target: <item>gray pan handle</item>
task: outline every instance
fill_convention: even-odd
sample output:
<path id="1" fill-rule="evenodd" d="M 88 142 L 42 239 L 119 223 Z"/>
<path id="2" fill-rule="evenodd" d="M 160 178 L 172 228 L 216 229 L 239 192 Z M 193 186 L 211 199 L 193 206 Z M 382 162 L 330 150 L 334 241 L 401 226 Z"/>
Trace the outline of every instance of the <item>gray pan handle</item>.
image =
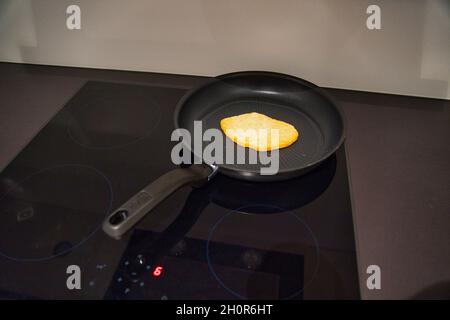
<path id="1" fill-rule="evenodd" d="M 107 217 L 103 224 L 103 230 L 111 237 L 118 239 L 136 224 L 147 214 L 170 195 L 182 187 L 187 185 L 200 186 L 209 181 L 217 171 L 218 167 L 214 165 L 200 164 L 196 164 L 186 168 L 181 168 L 175 169 L 163 175 L 140 191 Z"/>

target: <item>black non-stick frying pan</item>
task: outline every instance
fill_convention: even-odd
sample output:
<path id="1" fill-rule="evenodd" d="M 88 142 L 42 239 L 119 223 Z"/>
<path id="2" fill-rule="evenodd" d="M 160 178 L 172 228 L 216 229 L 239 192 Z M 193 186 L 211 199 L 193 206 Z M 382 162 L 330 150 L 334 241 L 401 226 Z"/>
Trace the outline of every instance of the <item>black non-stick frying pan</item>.
<path id="1" fill-rule="evenodd" d="M 194 137 L 194 121 L 202 121 L 202 130 L 213 128 L 220 129 L 220 119 L 249 112 L 258 112 L 292 124 L 299 132 L 299 139 L 291 146 L 279 150 L 279 172 L 273 175 L 261 175 L 261 163 L 251 164 L 247 161 L 243 164 L 231 164 L 203 163 L 173 170 L 165 174 L 140 191 L 110 215 L 103 224 L 104 232 L 115 238 L 119 238 L 155 207 L 179 188 L 186 185 L 200 186 L 209 181 L 218 172 L 234 178 L 252 181 L 278 181 L 300 176 L 311 170 L 335 152 L 344 140 L 344 122 L 342 114 L 336 105 L 319 87 L 305 80 L 278 73 L 253 71 L 233 73 L 217 77 L 188 93 L 179 103 L 175 112 L 175 127 L 187 129 Z M 235 157 L 241 147 L 236 145 Z M 202 157 L 191 149 L 196 158 Z"/>

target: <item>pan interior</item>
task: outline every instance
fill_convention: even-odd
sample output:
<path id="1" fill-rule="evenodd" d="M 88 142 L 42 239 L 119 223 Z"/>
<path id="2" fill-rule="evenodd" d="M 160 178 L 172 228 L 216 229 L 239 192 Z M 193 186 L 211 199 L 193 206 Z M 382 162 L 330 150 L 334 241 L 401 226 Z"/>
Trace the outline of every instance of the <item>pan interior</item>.
<path id="1" fill-rule="evenodd" d="M 318 92 L 318 88 L 307 82 L 295 81 L 296 78 L 281 77 L 277 74 L 257 73 L 243 73 L 220 79 L 216 79 L 203 88 L 191 94 L 182 103 L 175 121 L 177 126 L 187 129 L 194 134 L 194 120 L 201 120 L 203 131 L 210 128 L 220 129 L 220 120 L 224 118 L 250 112 L 256 112 L 264 114 L 275 119 L 284 121 L 293 125 L 299 132 L 299 139 L 290 146 L 279 150 L 279 172 L 281 176 L 310 167 L 324 159 L 329 152 L 335 150 L 343 139 L 343 123 L 339 112 L 332 103 Z M 235 148 L 233 153 L 234 159 L 233 163 L 225 163 L 220 165 L 221 171 L 228 175 L 240 174 L 241 178 L 256 176 L 260 174 L 260 168 L 267 165 L 261 164 L 259 158 L 257 164 L 249 164 L 248 149 L 235 144 L 223 134 L 224 140 L 228 140 Z M 238 150 L 246 153 L 245 164 L 238 164 L 236 157 Z M 225 143 L 222 151 L 226 154 Z M 205 146 L 210 142 L 203 142 Z"/>
<path id="2" fill-rule="evenodd" d="M 309 163 L 313 162 L 322 148 L 324 143 L 324 139 L 319 127 L 308 115 L 300 110 L 278 103 L 261 100 L 251 99 L 244 99 L 227 103 L 207 114 L 202 118 L 203 122 L 203 129 L 216 128 L 220 129 L 220 120 L 224 118 L 250 112 L 257 112 L 282 121 L 292 124 L 299 132 L 299 138 L 295 143 L 288 147 L 279 150 L 279 166 L 280 170 L 290 170 L 300 166 L 305 166 Z M 224 164 L 224 167 L 235 170 L 242 170 L 254 172 L 259 171 L 261 164 L 250 164 L 246 160 L 247 164 Z M 231 142 L 235 147 L 234 158 L 236 163 L 237 159 L 238 150 L 244 152 L 249 150 Z M 245 156 L 248 158 L 248 151 Z M 231 141 L 227 136 L 227 140 Z"/>

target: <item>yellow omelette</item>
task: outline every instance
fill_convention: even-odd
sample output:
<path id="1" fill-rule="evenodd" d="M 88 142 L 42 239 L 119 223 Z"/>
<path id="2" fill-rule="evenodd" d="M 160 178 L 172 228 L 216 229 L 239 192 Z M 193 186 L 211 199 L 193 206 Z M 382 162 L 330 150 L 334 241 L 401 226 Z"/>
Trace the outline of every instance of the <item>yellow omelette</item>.
<path id="1" fill-rule="evenodd" d="M 260 113 L 252 112 L 222 119 L 220 122 L 220 126 L 223 132 L 233 141 L 239 145 L 259 151 L 266 151 L 284 148 L 289 146 L 298 140 L 299 134 L 295 127 L 292 125 L 283 121 L 277 120 Z"/>

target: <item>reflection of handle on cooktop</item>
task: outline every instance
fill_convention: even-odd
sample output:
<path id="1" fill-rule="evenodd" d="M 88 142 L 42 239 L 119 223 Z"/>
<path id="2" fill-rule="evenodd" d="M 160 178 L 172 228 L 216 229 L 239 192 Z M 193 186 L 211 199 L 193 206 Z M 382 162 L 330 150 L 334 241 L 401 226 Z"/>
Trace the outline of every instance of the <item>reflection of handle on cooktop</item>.
<path id="1" fill-rule="evenodd" d="M 172 223 L 154 239 L 153 232 L 149 237 L 145 237 L 138 243 L 133 244 L 133 250 L 137 255 L 144 252 L 150 256 L 153 261 L 157 260 L 158 258 L 167 254 L 172 248 L 176 244 L 181 241 L 193 226 L 205 208 L 210 203 L 211 183 L 199 188 L 195 188 L 189 195 L 181 211 Z"/>
<path id="2" fill-rule="evenodd" d="M 175 169 L 161 176 L 139 192 L 117 209 L 103 222 L 103 230 L 112 237 L 118 239 L 154 208 L 163 201 L 170 195 L 177 190 L 186 185 L 200 186 L 207 182 L 214 172 L 214 167 L 203 164 L 193 165 L 187 168 L 181 168 Z"/>

